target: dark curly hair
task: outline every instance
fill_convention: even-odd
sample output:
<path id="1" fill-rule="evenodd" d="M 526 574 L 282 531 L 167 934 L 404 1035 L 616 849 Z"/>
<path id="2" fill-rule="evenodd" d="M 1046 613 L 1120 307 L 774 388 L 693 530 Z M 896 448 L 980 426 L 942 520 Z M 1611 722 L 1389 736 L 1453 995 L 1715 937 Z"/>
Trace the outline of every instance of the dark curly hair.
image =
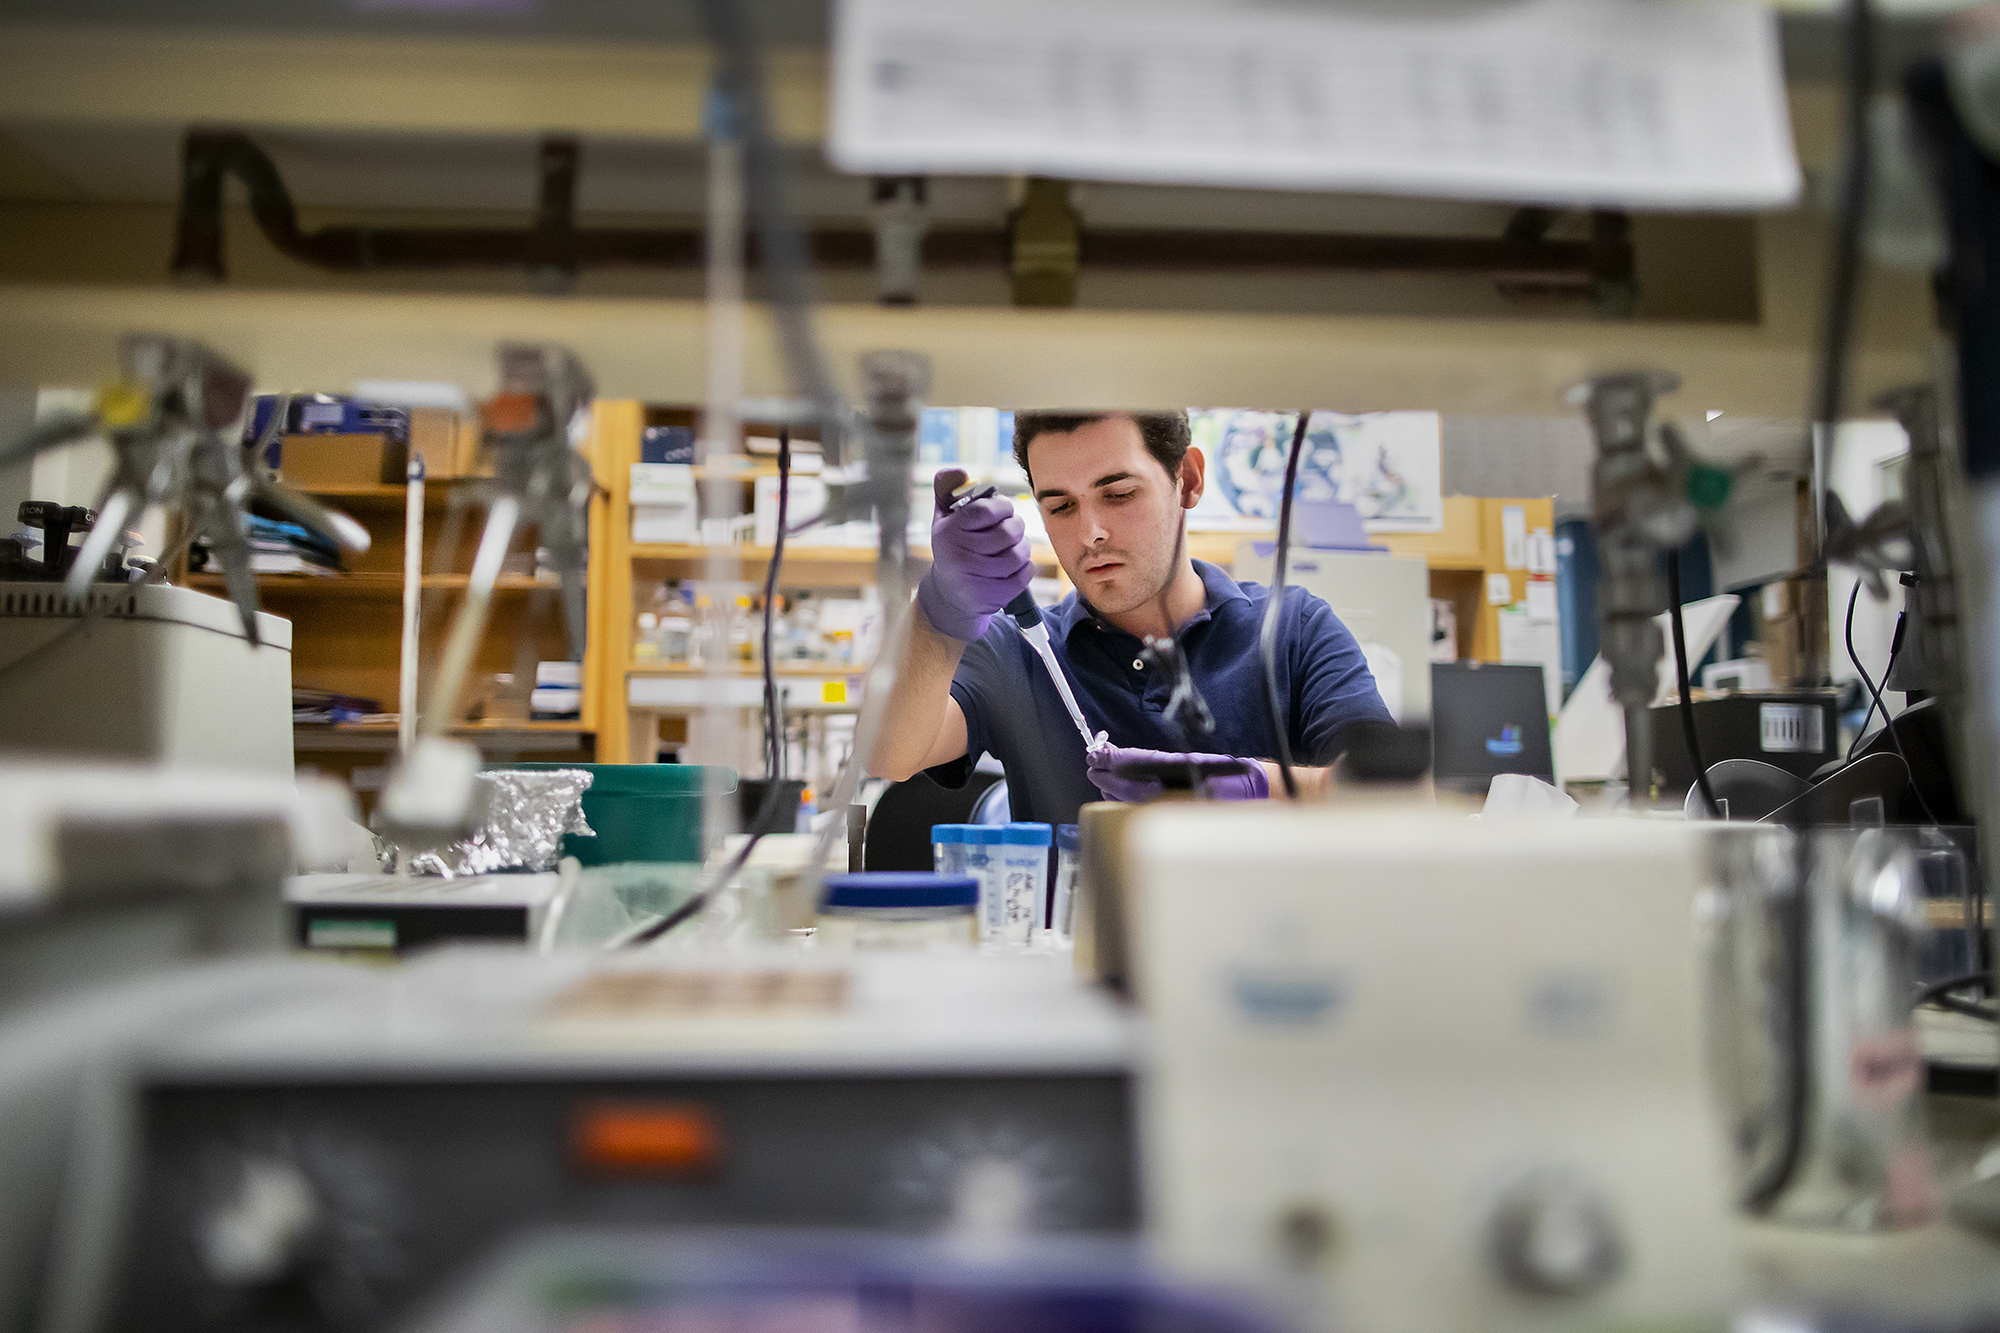
<path id="1" fill-rule="evenodd" d="M 1182 460 L 1191 444 L 1190 424 L 1186 411 L 1151 413 L 1128 413 L 1108 412 L 1088 413 L 1016 412 L 1014 420 L 1013 451 L 1018 464 L 1029 476 L 1028 445 L 1040 434 L 1063 434 L 1111 417 L 1127 416 L 1137 425 L 1147 450 L 1164 469 L 1170 479 L 1177 478 Z"/>

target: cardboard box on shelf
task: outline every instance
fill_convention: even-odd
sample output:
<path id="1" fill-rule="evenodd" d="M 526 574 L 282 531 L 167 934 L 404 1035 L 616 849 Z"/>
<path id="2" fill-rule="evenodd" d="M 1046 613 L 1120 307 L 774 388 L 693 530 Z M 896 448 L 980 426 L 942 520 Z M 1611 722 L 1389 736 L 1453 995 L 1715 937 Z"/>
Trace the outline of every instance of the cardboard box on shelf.
<path id="1" fill-rule="evenodd" d="M 461 477 L 492 476 L 494 471 L 493 461 L 484 449 L 483 432 L 476 414 L 466 414 L 458 417 L 455 426 L 455 463 L 452 475 Z"/>
<path id="2" fill-rule="evenodd" d="M 460 436 L 462 419 L 459 413 L 449 408 L 421 408 L 410 408 L 410 453 L 424 461 L 427 479 L 451 478 L 460 475 Z"/>
<path id="3" fill-rule="evenodd" d="M 1761 640 L 1773 688 L 1784 688 L 1796 684 L 1804 668 L 1802 649 L 1803 641 L 1802 625 L 1799 616 L 1789 614 L 1776 617 L 1767 617 L 1764 621 Z"/>
<path id="4" fill-rule="evenodd" d="M 284 436 L 281 443 L 279 471 L 286 484 L 302 489 L 400 484 L 404 483 L 409 447 L 382 434 L 300 434 Z"/>

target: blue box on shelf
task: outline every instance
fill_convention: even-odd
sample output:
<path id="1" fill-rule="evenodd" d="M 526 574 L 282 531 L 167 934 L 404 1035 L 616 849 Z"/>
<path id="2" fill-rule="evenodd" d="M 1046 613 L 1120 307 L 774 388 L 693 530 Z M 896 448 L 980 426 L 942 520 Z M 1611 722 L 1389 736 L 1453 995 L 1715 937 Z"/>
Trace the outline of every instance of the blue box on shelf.
<path id="1" fill-rule="evenodd" d="M 693 464 L 695 460 L 695 431 L 689 426 L 656 426 L 644 428 L 641 434 L 641 462 L 651 464 Z"/>

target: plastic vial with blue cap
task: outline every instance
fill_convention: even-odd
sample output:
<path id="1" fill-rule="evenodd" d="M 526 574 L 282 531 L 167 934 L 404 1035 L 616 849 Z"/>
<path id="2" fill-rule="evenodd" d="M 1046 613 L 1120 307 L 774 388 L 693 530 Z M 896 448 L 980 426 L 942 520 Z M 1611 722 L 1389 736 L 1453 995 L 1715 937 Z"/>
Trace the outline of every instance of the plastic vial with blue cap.
<path id="1" fill-rule="evenodd" d="M 943 874 L 967 874 L 968 831 L 972 826 L 961 824 L 937 824 L 932 826 L 933 871 Z"/>
<path id="2" fill-rule="evenodd" d="M 816 948 L 907 949 L 973 948 L 977 941 L 978 882 L 970 876 L 917 872 L 860 872 L 826 876 L 815 936 Z"/>
<path id="3" fill-rule="evenodd" d="M 985 942 L 1025 948 L 1033 939 L 1045 918 L 1049 851 L 1053 832 L 1049 824 L 1016 822 L 1000 827 L 999 863 L 998 890 L 982 903 L 981 934 Z"/>
<path id="4" fill-rule="evenodd" d="M 1080 826 L 1073 824 L 1056 825 L 1055 840 L 1057 850 L 1056 877 L 1051 893 L 1051 907 L 1048 920 L 1050 932 L 1057 943 L 1067 945 L 1074 937 L 1075 888 L 1081 848 Z"/>

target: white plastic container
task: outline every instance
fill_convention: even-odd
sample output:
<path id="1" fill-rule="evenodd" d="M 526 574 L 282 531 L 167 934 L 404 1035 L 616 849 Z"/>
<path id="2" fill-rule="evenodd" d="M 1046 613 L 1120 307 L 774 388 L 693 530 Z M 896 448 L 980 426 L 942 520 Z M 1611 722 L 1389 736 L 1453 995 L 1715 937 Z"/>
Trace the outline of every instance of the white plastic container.
<path id="1" fill-rule="evenodd" d="M 1027 946 L 1039 931 L 1047 910 L 1048 864 L 1052 835 L 1051 825 L 1036 823 L 1011 823 L 1000 828 L 1000 845 L 992 850 L 999 853 L 1000 869 L 998 891 L 982 902 L 982 940 L 1010 946 Z"/>
<path id="2" fill-rule="evenodd" d="M 972 948 L 977 940 L 976 911 L 979 887 L 973 877 L 911 872 L 862 872 L 827 876 L 814 941 L 820 948 L 885 949 L 906 950 Z"/>
<path id="3" fill-rule="evenodd" d="M 960 875 L 967 873 L 967 831 L 974 826 L 960 824 L 939 824 L 932 827 L 933 870 L 940 874 Z"/>

